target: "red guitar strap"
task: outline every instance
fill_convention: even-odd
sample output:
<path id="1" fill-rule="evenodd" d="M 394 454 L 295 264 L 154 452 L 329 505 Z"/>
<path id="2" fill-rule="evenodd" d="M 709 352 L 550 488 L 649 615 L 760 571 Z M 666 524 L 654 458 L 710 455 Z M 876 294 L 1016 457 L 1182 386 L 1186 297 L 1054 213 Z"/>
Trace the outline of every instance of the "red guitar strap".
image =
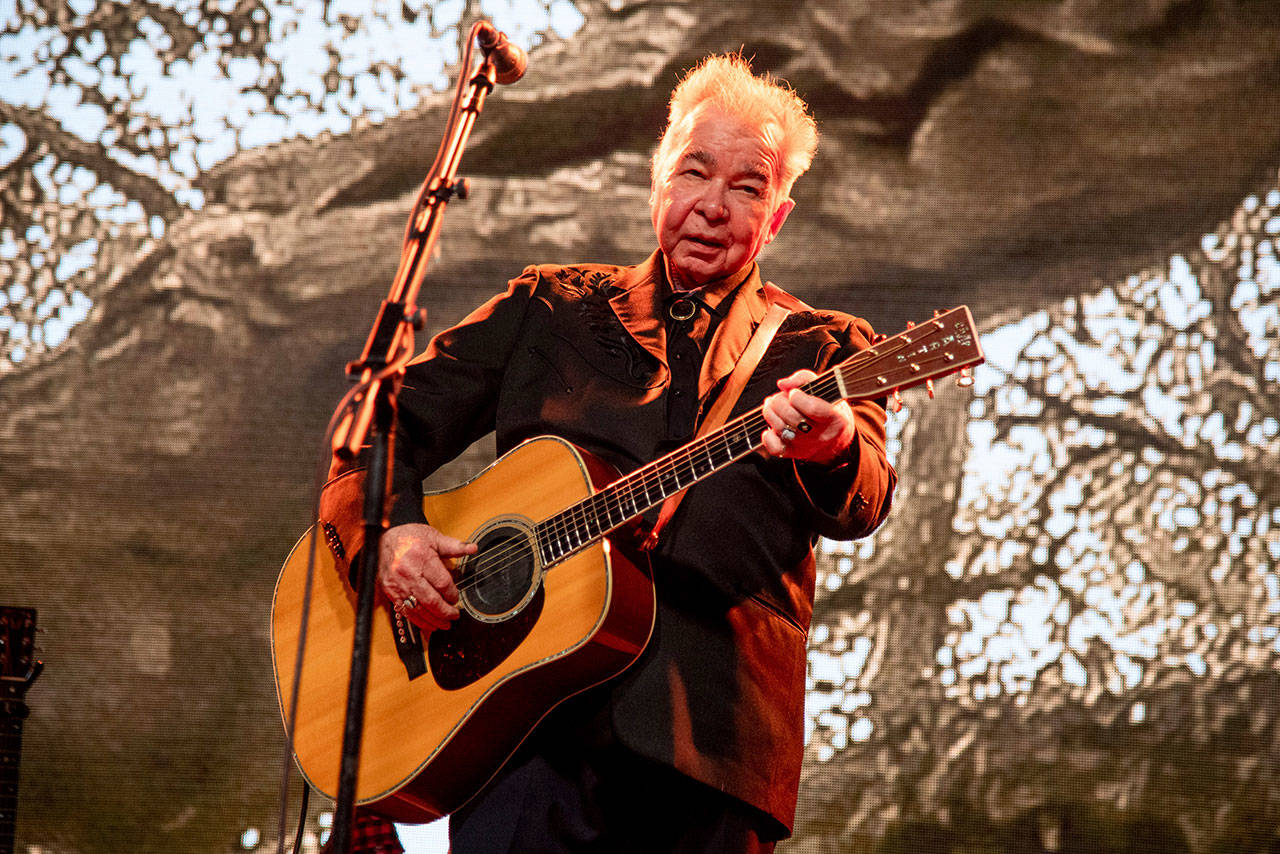
<path id="1" fill-rule="evenodd" d="M 791 311 L 775 303 L 771 303 L 765 317 L 756 329 L 730 375 L 723 389 L 696 433 L 696 438 L 700 438 L 722 426 L 780 326 Z M 687 488 L 668 497 L 662 505 L 655 523 L 641 545 L 642 550 L 649 551 L 656 546 L 660 533 L 672 516 L 687 492 Z"/>

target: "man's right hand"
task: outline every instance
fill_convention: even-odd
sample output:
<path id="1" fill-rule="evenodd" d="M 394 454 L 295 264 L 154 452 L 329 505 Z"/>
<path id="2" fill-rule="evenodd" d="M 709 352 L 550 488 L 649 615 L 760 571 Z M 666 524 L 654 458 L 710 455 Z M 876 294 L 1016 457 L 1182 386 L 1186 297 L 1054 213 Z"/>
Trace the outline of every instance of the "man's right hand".
<path id="1" fill-rule="evenodd" d="M 453 559 L 476 553 L 478 545 L 449 537 L 427 524 L 406 524 L 387 529 L 381 540 L 378 577 L 381 590 L 390 603 L 414 623 L 425 629 L 447 629 L 458 616 L 459 594 L 453 578 Z M 413 607 L 404 607 L 404 602 L 412 596 Z"/>

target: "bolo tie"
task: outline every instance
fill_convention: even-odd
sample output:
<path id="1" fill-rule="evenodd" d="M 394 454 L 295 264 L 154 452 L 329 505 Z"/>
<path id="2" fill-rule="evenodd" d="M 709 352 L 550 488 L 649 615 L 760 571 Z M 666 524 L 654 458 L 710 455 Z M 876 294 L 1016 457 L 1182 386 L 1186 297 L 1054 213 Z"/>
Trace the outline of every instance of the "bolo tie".
<path id="1" fill-rule="evenodd" d="M 679 297 L 668 304 L 667 312 L 672 322 L 667 343 L 668 361 L 670 366 L 672 387 L 669 392 L 671 396 L 668 406 L 668 433 L 672 436 L 682 436 L 692 432 L 695 426 L 699 402 L 697 392 L 698 374 L 701 361 L 701 350 L 692 337 L 694 326 L 693 321 L 700 307 L 693 298 Z"/>
<path id="2" fill-rule="evenodd" d="M 693 317 L 697 310 L 697 305 L 693 300 L 682 297 L 673 301 L 668 308 L 668 313 L 671 319 L 682 323 L 687 321 Z"/>

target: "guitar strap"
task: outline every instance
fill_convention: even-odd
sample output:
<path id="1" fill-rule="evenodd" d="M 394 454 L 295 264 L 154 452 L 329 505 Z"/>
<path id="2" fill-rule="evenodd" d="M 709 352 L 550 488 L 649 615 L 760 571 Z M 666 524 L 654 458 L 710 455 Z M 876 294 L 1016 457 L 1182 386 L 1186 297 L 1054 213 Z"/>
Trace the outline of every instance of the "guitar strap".
<path id="1" fill-rule="evenodd" d="M 722 426 L 780 326 L 791 311 L 772 301 L 765 317 L 757 327 L 729 377 L 723 389 L 697 431 L 695 438 L 700 438 Z M 661 506 L 657 519 L 639 548 L 649 552 L 656 546 L 660 533 L 675 512 L 689 489 L 684 489 L 668 497 Z M 766 284 L 766 292 L 772 294 Z"/>

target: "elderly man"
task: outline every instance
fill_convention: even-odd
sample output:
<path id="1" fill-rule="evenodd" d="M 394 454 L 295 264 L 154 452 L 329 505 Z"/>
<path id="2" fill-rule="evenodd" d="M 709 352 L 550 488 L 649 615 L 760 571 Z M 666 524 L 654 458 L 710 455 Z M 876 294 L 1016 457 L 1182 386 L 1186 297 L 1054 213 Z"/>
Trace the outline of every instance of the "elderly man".
<path id="1" fill-rule="evenodd" d="M 691 438 L 772 302 L 791 310 L 739 397 L 735 413 L 764 404 L 763 449 L 690 489 L 649 553 L 658 602 L 653 636 L 637 661 L 620 675 L 557 706 L 487 787 L 450 818 L 454 854 L 494 851 L 767 851 L 791 831 L 802 759 L 806 640 L 816 582 L 812 546 L 819 535 L 845 539 L 868 535 L 887 514 L 896 476 L 885 458 L 884 409 L 876 404 L 829 403 L 798 390 L 806 381 L 870 343 L 869 324 L 842 313 L 816 311 L 762 280 L 755 261 L 795 207 L 789 189 L 813 158 L 817 133 L 806 106 L 791 90 L 767 77 L 756 77 L 740 57 L 711 57 L 686 76 L 673 93 L 668 125 L 653 160 L 651 210 L 658 250 L 638 266 L 530 266 L 499 296 L 438 337 L 408 371 L 400 403 L 392 517 L 380 557 L 380 591 L 424 630 L 446 629 L 459 614 L 452 562 L 477 548 L 436 531 L 422 515 L 421 479 L 493 429 L 500 453 L 537 434 L 556 434 L 628 473 Z"/>

